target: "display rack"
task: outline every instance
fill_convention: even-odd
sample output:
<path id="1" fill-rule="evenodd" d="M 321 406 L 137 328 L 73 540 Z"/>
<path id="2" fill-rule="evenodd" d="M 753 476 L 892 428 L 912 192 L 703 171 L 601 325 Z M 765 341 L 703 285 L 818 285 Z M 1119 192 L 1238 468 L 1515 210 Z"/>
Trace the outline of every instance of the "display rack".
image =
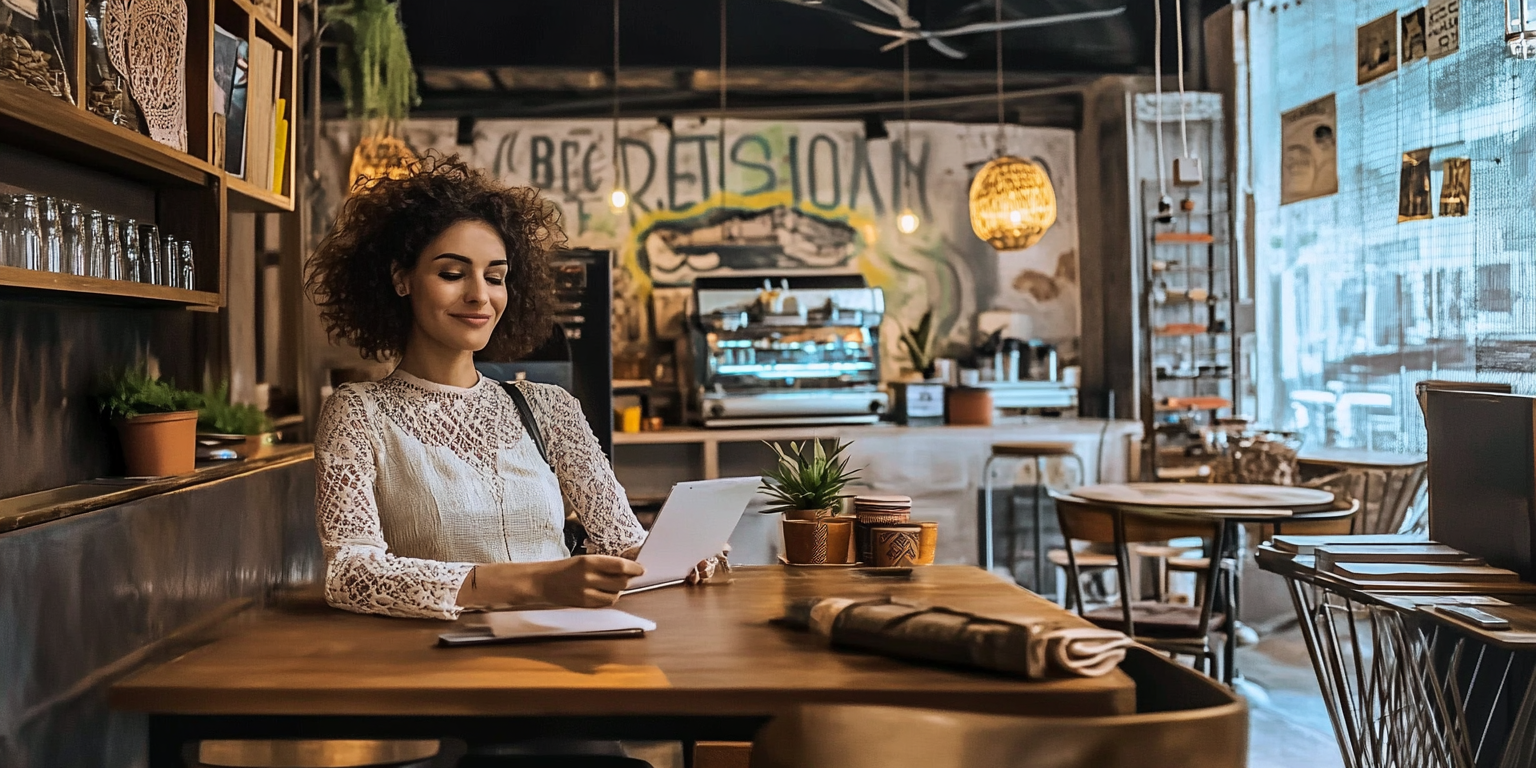
<path id="1" fill-rule="evenodd" d="M 225 252 L 229 212 L 293 212 L 294 150 L 299 124 L 297 109 L 289 109 L 286 162 L 281 192 L 263 189 L 214 165 L 214 114 L 211 108 L 214 24 L 250 40 L 260 37 L 283 54 L 282 71 L 275 81 L 275 95 L 297 105 L 296 0 L 276 0 L 277 19 L 248 0 L 188 0 L 186 68 L 187 151 L 183 152 L 91 113 L 81 97 L 74 104 L 19 83 L 0 78 L 0 144 L 143 184 L 155 192 L 155 224 L 193 243 L 197 283 L 193 291 L 125 281 L 63 275 L 13 268 L 0 268 L 0 291 L 69 293 L 92 301 L 148 302 L 208 310 L 224 306 L 227 282 Z M 66 76 L 71 94 L 86 93 L 85 2 L 70 2 L 73 15 L 66 44 Z"/>
<path id="2" fill-rule="evenodd" d="M 1239 389 L 1240 366 L 1234 322 L 1238 286 L 1230 239 L 1228 203 L 1224 178 L 1207 178 L 1192 186 L 1168 185 L 1165 198 L 1157 181 L 1143 181 L 1140 186 L 1140 210 L 1144 218 L 1145 254 L 1142 293 L 1144 298 L 1143 391 L 1142 413 L 1149 444 L 1148 458 L 1153 478 L 1166 479 L 1205 477 L 1211 431 L 1232 414 Z"/>

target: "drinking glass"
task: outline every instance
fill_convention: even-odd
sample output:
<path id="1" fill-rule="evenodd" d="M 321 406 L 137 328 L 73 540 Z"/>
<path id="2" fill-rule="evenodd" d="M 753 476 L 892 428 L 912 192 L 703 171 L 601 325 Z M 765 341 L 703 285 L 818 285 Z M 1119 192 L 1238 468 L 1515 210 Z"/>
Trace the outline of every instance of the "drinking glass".
<path id="1" fill-rule="evenodd" d="M 100 211 L 92 210 L 87 214 L 83 240 L 86 251 L 86 265 L 84 274 L 89 277 L 104 278 L 108 277 L 107 256 L 107 231 L 103 215 Z"/>
<path id="2" fill-rule="evenodd" d="M 35 270 L 42 268 L 42 234 L 38 199 L 35 195 L 23 194 L 17 198 L 13 241 L 15 248 L 13 265 Z"/>
<path id="3" fill-rule="evenodd" d="M 13 195 L 5 193 L 0 193 L 0 266 L 16 266 L 13 253 L 14 211 Z"/>
<path id="4" fill-rule="evenodd" d="M 149 224 L 141 224 L 138 229 L 140 247 L 141 277 L 144 282 L 157 285 L 167 285 L 163 269 L 163 264 L 160 254 L 160 242 L 157 225 Z"/>
<path id="5" fill-rule="evenodd" d="M 63 271 L 63 243 L 61 219 L 58 200 L 50 196 L 41 196 L 39 200 L 39 217 L 41 258 L 39 268 L 45 271 L 59 273 Z"/>
<path id="6" fill-rule="evenodd" d="M 183 239 L 180 243 L 180 256 L 183 287 L 196 290 L 194 253 L 192 243 Z"/>
<path id="7" fill-rule="evenodd" d="M 167 277 L 167 286 L 179 288 L 189 288 L 193 287 L 184 282 L 182 272 L 179 241 L 172 235 L 167 233 L 163 237 L 161 245 L 161 256 L 163 261 L 162 272 Z"/>
<path id="8" fill-rule="evenodd" d="M 138 228 L 137 220 L 131 218 L 122 220 L 120 227 L 120 233 L 122 248 L 122 256 L 125 267 L 125 279 L 136 282 L 145 282 L 140 256 Z"/>
<path id="9" fill-rule="evenodd" d="M 84 213 L 81 204 L 71 202 L 64 205 L 62 220 L 62 234 L 63 271 L 68 274 L 77 275 L 87 275 L 86 233 Z"/>
<path id="10" fill-rule="evenodd" d="M 103 223 L 101 234 L 101 240 L 104 244 L 102 251 L 104 270 L 103 276 L 109 279 L 120 280 L 124 279 L 123 251 L 118 222 L 115 216 L 109 215 L 103 215 L 102 219 Z"/>

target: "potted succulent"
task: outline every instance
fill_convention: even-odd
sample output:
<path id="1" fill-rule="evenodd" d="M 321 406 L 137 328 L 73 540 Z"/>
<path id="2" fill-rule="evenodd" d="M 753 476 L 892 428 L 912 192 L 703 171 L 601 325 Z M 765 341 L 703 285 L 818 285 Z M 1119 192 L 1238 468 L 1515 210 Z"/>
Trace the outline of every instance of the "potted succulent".
<path id="1" fill-rule="evenodd" d="M 834 442 L 829 450 L 818 439 L 802 443 L 790 442 L 787 450 L 776 443 L 767 443 L 778 455 L 778 462 L 765 472 L 761 490 L 775 502 L 765 513 L 783 515 L 782 525 L 785 561 L 798 565 L 847 564 L 854 521 L 838 515 L 845 485 L 857 478 L 858 470 L 848 470 L 848 457 L 844 455 L 851 443 Z"/>
<path id="2" fill-rule="evenodd" d="M 239 458 L 254 458 L 268 453 L 276 442 L 276 433 L 272 431 L 272 420 L 258 407 L 248 404 L 232 404 L 229 397 L 228 382 L 224 382 L 219 388 L 202 396 L 198 416 L 198 439 L 205 442 L 211 441 L 233 450 Z"/>
<path id="3" fill-rule="evenodd" d="M 197 410 L 201 398 L 195 393 L 181 390 L 141 369 L 129 369 L 111 377 L 98 398 L 99 407 L 117 426 L 127 465 L 127 476 L 161 476 L 185 474 L 195 470 L 195 441 Z"/>

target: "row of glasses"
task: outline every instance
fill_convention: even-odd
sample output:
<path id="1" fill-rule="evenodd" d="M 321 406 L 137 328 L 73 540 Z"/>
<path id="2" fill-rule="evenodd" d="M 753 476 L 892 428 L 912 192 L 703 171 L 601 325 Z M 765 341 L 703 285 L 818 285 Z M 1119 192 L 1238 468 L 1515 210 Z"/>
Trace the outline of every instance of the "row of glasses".
<path id="1" fill-rule="evenodd" d="M 191 243 L 160 232 L 157 226 L 84 208 L 78 203 L 47 196 L 28 194 L 0 194 L 0 265 L 72 275 L 137 282 L 193 290 L 196 285 L 194 252 Z"/>

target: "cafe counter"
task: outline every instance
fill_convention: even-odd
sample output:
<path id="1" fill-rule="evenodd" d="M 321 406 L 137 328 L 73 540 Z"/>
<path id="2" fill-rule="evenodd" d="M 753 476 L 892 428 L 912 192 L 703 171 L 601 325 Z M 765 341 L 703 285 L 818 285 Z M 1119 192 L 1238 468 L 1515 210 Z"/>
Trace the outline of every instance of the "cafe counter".
<path id="1" fill-rule="evenodd" d="M 723 477 L 759 475 L 776 460 L 767 442 L 801 441 L 816 438 L 851 441 L 850 468 L 861 468 L 859 482 L 850 492 L 897 493 L 913 497 L 913 520 L 937 521 L 941 527 L 937 562 L 975 564 L 977 548 L 976 511 L 981 500 L 982 472 L 994 443 L 1044 441 L 1070 443 L 1083 464 L 1083 478 L 1072 461 L 1048 461 L 1046 477 L 1052 488 L 1128 480 L 1138 462 L 1142 425 L 1133 421 L 1074 418 L 1020 417 L 988 426 L 905 427 L 893 425 L 842 425 L 725 429 L 684 428 L 614 435 L 614 462 L 617 475 L 636 507 L 659 504 L 676 482 Z M 732 537 L 732 561 L 759 565 L 773 562 L 778 554 L 778 532 L 772 515 L 747 514 Z M 996 489 L 1034 484 L 1034 464 L 1025 462 L 998 462 L 992 483 Z"/>

